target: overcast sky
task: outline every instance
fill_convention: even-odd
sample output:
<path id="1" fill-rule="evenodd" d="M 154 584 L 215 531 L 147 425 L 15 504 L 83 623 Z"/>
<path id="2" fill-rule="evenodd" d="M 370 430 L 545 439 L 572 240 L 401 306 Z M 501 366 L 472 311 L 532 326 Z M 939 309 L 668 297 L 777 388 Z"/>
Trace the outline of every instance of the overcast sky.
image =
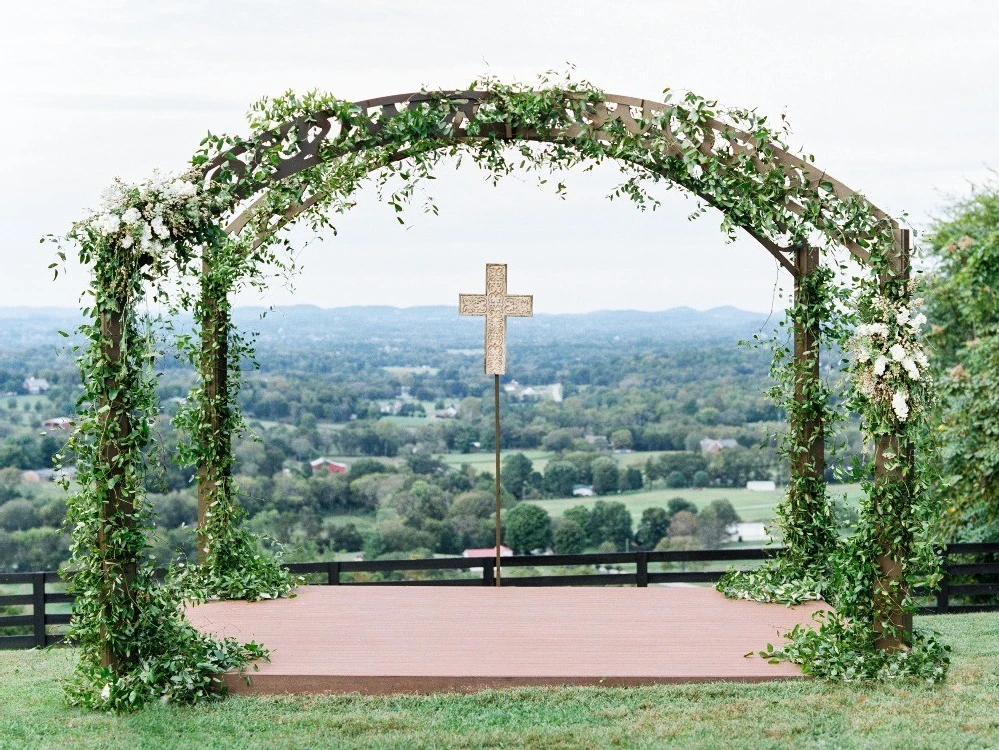
<path id="1" fill-rule="evenodd" d="M 461 88 L 482 73 L 530 83 L 541 71 L 567 69 L 610 92 L 654 99 L 667 87 L 695 92 L 729 106 L 755 107 L 766 115 L 786 114 L 793 128 L 792 143 L 816 155 L 818 165 L 896 216 L 906 212 L 916 227 L 924 226 L 952 195 L 964 195 L 999 167 L 999 52 L 999 11 L 993 2 L 747 2 L 604 0 L 505 2 L 383 0 L 308 2 L 255 0 L 134 2 L 48 0 L 5 4 L 0 40 L 0 86 L 4 104 L 0 135 L 5 151 L 0 188 L 0 305 L 74 305 L 86 280 L 80 269 L 53 283 L 48 269 L 53 249 L 37 242 L 44 233 L 62 233 L 96 204 L 100 190 L 115 177 L 140 180 L 153 170 L 180 171 L 206 131 L 245 133 L 243 115 L 252 100 L 289 89 L 325 89 L 344 99 L 361 99 L 430 87 Z M 532 182 L 513 179 L 493 189 L 471 168 L 440 171 L 432 190 L 442 213 L 436 218 L 413 211 L 405 228 L 368 192 L 353 212 L 337 221 L 339 236 L 303 249 L 294 291 L 277 285 L 268 295 L 242 298 L 244 304 L 390 305 L 457 304 L 457 293 L 480 291 L 486 262 L 508 262 L 511 293 L 534 293 L 538 312 L 734 306 L 754 310 L 771 309 L 777 264 L 750 239 L 726 245 L 716 213 L 688 223 L 692 202 L 673 190 L 660 211 L 648 214 L 604 197 L 615 182 L 614 170 L 569 176 L 570 196 L 563 202 Z"/>

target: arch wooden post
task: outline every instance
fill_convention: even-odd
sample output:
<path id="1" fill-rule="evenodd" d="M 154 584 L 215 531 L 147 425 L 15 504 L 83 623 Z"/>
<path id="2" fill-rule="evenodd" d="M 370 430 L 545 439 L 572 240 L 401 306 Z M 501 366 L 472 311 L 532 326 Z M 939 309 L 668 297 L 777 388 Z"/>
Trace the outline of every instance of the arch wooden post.
<path id="1" fill-rule="evenodd" d="M 903 539 L 895 541 L 901 530 L 883 527 L 885 515 L 876 504 L 883 501 L 884 493 L 878 491 L 880 486 L 901 483 L 905 486 L 907 503 L 911 504 L 911 485 L 914 469 L 914 447 L 911 441 L 892 434 L 882 434 L 877 439 L 875 447 L 875 490 L 873 494 L 874 510 L 877 525 L 874 531 L 879 548 L 877 573 L 874 588 L 874 626 L 876 634 L 876 647 L 881 650 L 896 651 L 906 648 L 911 641 L 912 631 L 912 615 L 904 611 L 902 604 L 908 593 L 904 575 L 904 562 L 910 557 L 912 540 L 907 531 Z M 910 234 L 908 229 L 899 229 L 896 233 L 888 268 L 879 279 L 882 288 L 902 284 L 904 289 L 898 301 L 908 301 L 909 292 L 905 286 L 910 277 Z"/>
<path id="2" fill-rule="evenodd" d="M 98 420 L 97 457 L 106 478 L 101 484 L 106 488 L 104 501 L 101 505 L 98 543 L 104 564 L 103 623 L 118 623 L 132 619 L 133 613 L 114 613 L 113 587 L 120 586 L 125 601 L 133 603 L 132 585 L 136 577 L 138 560 L 128 554 L 117 537 L 132 531 L 135 525 L 135 504 L 134 489 L 129 486 L 127 468 L 121 447 L 129 442 L 133 430 L 126 396 L 135 386 L 133 373 L 129 372 L 124 344 L 129 302 L 127 294 L 119 294 L 113 307 L 100 311 L 99 323 L 102 340 L 102 358 L 115 375 L 104 381 L 102 394 L 99 400 Z M 117 673 L 126 665 L 127 657 L 113 648 L 113 634 L 102 624 L 101 641 L 103 645 L 101 662 Z M 113 574 L 112 567 L 123 572 L 120 579 Z"/>
<path id="3" fill-rule="evenodd" d="M 207 559 L 208 540 L 205 532 L 210 506 L 218 498 L 218 492 L 229 492 L 231 484 L 231 434 L 227 426 L 228 392 L 228 339 L 231 315 L 227 297 L 219 298 L 212 274 L 211 258 L 204 257 L 201 280 L 201 352 L 199 371 L 203 390 L 201 407 L 204 424 L 201 429 L 208 431 L 211 438 L 211 453 L 201 457 L 198 468 L 198 513 L 197 562 L 202 565 Z"/>
<path id="4" fill-rule="evenodd" d="M 822 415 L 801 407 L 820 386 L 820 322 L 816 316 L 803 321 L 796 318 L 793 323 L 794 345 L 794 372 L 793 397 L 799 408 L 790 415 L 790 428 L 792 435 L 797 435 L 791 458 L 791 485 L 788 501 L 793 529 L 811 528 L 810 519 L 826 513 L 824 494 L 817 489 L 824 484 L 825 461 L 824 454 L 824 426 Z M 818 248 L 801 246 L 794 250 L 794 299 L 796 308 L 814 309 L 809 297 L 808 278 L 819 269 L 820 253 Z M 786 540 L 790 554 L 807 566 L 821 564 L 831 545 L 832 539 L 814 539 L 803 533 Z"/>

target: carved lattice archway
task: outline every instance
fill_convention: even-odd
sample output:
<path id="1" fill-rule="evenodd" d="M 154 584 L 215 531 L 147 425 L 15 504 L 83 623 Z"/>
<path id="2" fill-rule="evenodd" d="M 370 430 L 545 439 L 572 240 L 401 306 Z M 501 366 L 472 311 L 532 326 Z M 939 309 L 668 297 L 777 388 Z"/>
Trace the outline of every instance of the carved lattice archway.
<path id="1" fill-rule="evenodd" d="M 510 102 L 496 91 L 418 92 L 320 108 L 224 149 L 199 164 L 206 193 L 227 193 L 229 206 L 215 215 L 230 237 L 249 236 L 243 251 L 249 253 L 283 227 L 315 210 L 321 210 L 336 185 L 299 178 L 369 152 L 378 156 L 363 165 L 367 172 L 431 152 L 531 143 L 550 144 L 592 159 L 613 159 L 630 165 L 652 179 L 674 182 L 722 212 L 730 223 L 752 235 L 794 278 L 796 298 L 807 297 L 808 280 L 819 270 L 821 246 L 810 241 L 817 234 L 826 246 L 844 246 L 858 262 L 877 268 L 882 288 L 892 288 L 895 299 L 904 298 L 909 271 L 909 234 L 861 195 L 758 132 L 750 133 L 696 109 L 630 97 L 554 89 L 531 93 L 543 102 L 527 116 L 504 109 Z M 201 536 L 210 499 L 230 486 L 231 458 L 227 416 L 229 311 L 226 288 L 218 288 L 210 254 L 203 255 L 200 370 L 207 428 L 216 438 L 199 464 L 199 551 L 204 551 L 209 540 Z M 118 459 L 117 447 L 128 441 L 136 422 L 120 395 L 130 382 L 112 378 L 101 387 L 99 424 L 115 427 L 98 436 L 96 452 L 108 482 L 101 511 L 102 533 L 117 534 L 116 524 L 135 524 L 128 466 Z M 910 543 L 888 527 L 873 529 L 880 548 L 875 627 L 888 620 L 894 627 L 879 642 L 884 649 L 901 648 L 907 628 L 902 607 L 906 584 L 903 569 Z M 799 438 L 792 459 L 792 474 L 805 488 L 824 481 L 824 433 L 821 419 L 797 416 Z M 912 445 L 897 432 L 884 432 L 875 445 L 875 486 L 901 485 L 910 493 Z M 128 372 L 123 347 L 131 320 L 125 297 L 99 309 L 101 359 L 114 371 Z M 795 398 L 804 400 L 819 382 L 818 351 L 821 321 L 812 318 L 794 330 Z M 802 517 L 827 512 L 824 496 L 802 492 L 790 499 L 793 512 Z M 119 560 L 126 596 L 138 560 Z M 829 548 L 819 543 L 802 554 L 818 556 Z M 109 648 L 104 661 L 114 665 L 119 656 Z M 734 180 L 741 181 L 739 190 L 726 189 Z"/>

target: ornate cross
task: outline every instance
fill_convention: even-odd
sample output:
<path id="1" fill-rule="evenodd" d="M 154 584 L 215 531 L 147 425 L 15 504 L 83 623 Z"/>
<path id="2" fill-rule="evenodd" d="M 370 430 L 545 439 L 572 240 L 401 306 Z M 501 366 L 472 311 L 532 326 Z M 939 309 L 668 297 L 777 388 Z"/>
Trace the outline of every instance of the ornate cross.
<path id="1" fill-rule="evenodd" d="M 506 357 L 506 317 L 533 317 L 533 295 L 507 295 L 507 264 L 486 264 L 486 294 L 459 294 L 459 315 L 485 316 L 485 373 L 497 375 L 505 374 Z"/>

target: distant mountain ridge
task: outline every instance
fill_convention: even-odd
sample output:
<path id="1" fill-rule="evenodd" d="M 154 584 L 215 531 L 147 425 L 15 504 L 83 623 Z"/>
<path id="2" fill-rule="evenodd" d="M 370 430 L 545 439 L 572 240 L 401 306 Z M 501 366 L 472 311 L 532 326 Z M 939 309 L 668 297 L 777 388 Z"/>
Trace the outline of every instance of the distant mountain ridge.
<path id="1" fill-rule="evenodd" d="M 483 319 L 459 316 L 454 306 L 426 306 L 402 308 L 386 306 L 363 306 L 324 308 L 311 305 L 294 305 L 277 308 L 241 307 L 234 309 L 233 320 L 240 329 L 258 331 L 261 346 L 293 346 L 296 341 L 327 342 L 332 345 L 373 343 L 383 345 L 414 344 L 447 348 L 462 348 L 482 345 Z M 609 343 L 615 341 L 643 341 L 693 345 L 741 340 L 774 328 L 783 317 L 782 310 L 771 314 L 745 311 L 727 305 L 702 312 L 685 306 L 657 312 L 617 310 L 582 313 L 542 313 L 529 320 L 511 318 L 508 324 L 510 346 L 561 343 Z M 78 310 L 71 308 L 0 307 L 0 349 L 41 346 L 61 341 L 57 331 L 73 331 L 81 320 Z"/>

